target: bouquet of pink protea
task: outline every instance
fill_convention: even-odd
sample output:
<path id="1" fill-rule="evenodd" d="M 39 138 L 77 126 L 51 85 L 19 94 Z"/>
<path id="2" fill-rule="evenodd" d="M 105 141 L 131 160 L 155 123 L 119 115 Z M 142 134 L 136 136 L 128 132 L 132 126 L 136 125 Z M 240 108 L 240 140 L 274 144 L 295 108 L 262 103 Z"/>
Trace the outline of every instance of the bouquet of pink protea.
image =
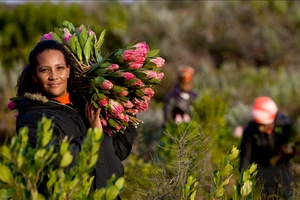
<path id="1" fill-rule="evenodd" d="M 74 90 L 79 90 L 89 102 L 93 104 L 95 108 L 102 107 L 100 117 L 103 128 L 107 134 L 111 135 L 112 133 L 123 132 L 130 123 L 136 126 L 142 122 L 134 117 L 137 113 L 144 111 L 148 108 L 149 103 L 154 94 L 153 85 L 160 83 L 164 75 L 162 71 L 165 60 L 156 56 L 160 50 L 150 50 L 147 42 L 141 42 L 129 45 L 123 49 L 119 49 L 103 58 L 100 50 L 104 40 L 105 30 L 103 30 L 98 39 L 93 31 L 82 25 L 76 29 L 71 22 L 64 21 L 60 27 L 54 29 L 54 31 L 43 35 L 41 39 L 44 40 L 52 39 L 65 44 L 77 63 L 75 67 L 75 79 Z"/>

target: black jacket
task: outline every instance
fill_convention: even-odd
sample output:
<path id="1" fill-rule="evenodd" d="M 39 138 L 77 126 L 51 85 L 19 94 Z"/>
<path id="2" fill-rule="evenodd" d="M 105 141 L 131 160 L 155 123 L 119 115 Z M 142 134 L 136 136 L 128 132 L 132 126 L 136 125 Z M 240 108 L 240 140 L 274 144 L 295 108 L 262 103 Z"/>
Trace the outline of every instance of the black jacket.
<path id="1" fill-rule="evenodd" d="M 287 144 L 292 134 L 292 123 L 291 119 L 284 115 L 278 113 L 275 120 L 275 127 L 272 134 L 260 133 L 256 124 L 252 121 L 248 124 L 244 131 L 241 146 L 241 151 L 240 158 L 241 156 L 240 165 L 241 169 L 245 169 L 249 166 L 254 162 L 259 165 L 265 167 L 270 166 L 270 159 L 274 156 L 278 155 L 280 152 L 281 145 Z M 290 157 L 291 156 L 282 156 L 278 163 L 287 163 Z"/>
<path id="2" fill-rule="evenodd" d="M 35 146 L 37 137 L 36 130 L 37 132 L 37 124 L 44 114 L 49 118 L 53 119 L 54 127 L 53 134 L 57 139 L 55 143 L 58 147 L 59 142 L 66 136 L 71 137 L 70 144 L 71 153 L 76 157 L 80 151 L 82 142 L 83 141 L 87 131 L 87 127 L 84 119 L 76 109 L 80 107 L 75 106 L 64 105 L 54 100 L 48 100 L 44 97 L 39 95 L 30 94 L 20 102 L 18 108 L 19 114 L 17 118 L 16 130 L 18 132 L 21 127 L 28 126 L 29 130 L 29 141 L 32 146 Z M 112 136 L 109 136 L 105 134 L 102 142 L 100 146 L 99 156 L 93 174 L 95 177 L 91 190 L 106 186 L 107 180 L 114 174 L 119 177 L 124 175 L 124 168 L 121 162 L 123 160 L 130 154 L 134 138 L 136 135 L 136 129 L 130 125 L 124 134 L 118 133 Z"/>
<path id="3" fill-rule="evenodd" d="M 273 131 L 271 134 L 261 133 L 259 132 L 257 124 L 252 121 L 249 123 L 244 132 L 242 141 L 241 145 L 240 164 L 241 170 L 246 170 L 254 161 L 257 165 L 258 172 L 257 176 L 258 180 L 263 186 L 263 192 L 268 195 L 277 194 L 287 199 L 291 193 L 291 176 L 289 168 L 289 160 L 292 155 L 284 155 L 280 154 L 281 146 L 289 143 L 292 132 L 292 121 L 288 117 L 281 114 L 277 114 L 275 121 L 275 126 Z"/>

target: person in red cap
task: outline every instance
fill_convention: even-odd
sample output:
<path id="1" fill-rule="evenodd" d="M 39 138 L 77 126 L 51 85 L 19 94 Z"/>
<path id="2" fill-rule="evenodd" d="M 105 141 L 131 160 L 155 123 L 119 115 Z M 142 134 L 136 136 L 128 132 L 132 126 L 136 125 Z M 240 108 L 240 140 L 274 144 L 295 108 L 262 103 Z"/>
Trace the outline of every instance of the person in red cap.
<path id="1" fill-rule="evenodd" d="M 282 114 L 278 113 L 278 108 L 274 101 L 270 98 L 265 96 L 256 97 L 251 109 L 251 114 L 252 120 L 249 122 L 244 131 L 241 146 L 240 163 L 240 167 L 242 171 L 248 168 L 252 163 L 256 163 L 258 168 L 258 180 L 263 186 L 264 197 L 271 195 L 278 195 L 288 199 L 291 194 L 291 176 L 289 167 L 290 167 L 289 161 L 293 154 L 293 149 L 290 145 L 290 139 L 292 135 L 292 122 L 290 118 Z"/>
<path id="2" fill-rule="evenodd" d="M 194 70 L 192 67 L 188 66 L 183 66 L 185 67 L 180 67 L 178 71 L 178 81 L 174 88 L 165 96 L 164 101 L 164 108 L 163 106 L 165 124 L 172 122 L 178 124 L 182 122 L 188 122 L 192 119 L 191 118 L 189 114 L 190 110 L 192 104 L 198 96 L 196 92 L 192 90 L 193 86 L 193 82 Z"/>

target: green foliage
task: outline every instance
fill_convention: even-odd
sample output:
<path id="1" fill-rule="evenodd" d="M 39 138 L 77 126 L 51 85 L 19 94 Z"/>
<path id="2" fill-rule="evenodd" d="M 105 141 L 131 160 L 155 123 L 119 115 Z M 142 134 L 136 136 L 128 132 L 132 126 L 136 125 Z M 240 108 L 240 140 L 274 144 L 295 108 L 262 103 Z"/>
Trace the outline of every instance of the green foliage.
<path id="1" fill-rule="evenodd" d="M 218 168 L 214 171 L 213 184 L 211 188 L 211 191 L 209 195 L 209 199 L 213 200 L 218 199 L 228 199 L 225 188 L 229 183 L 231 178 L 234 176 L 234 169 L 238 167 L 237 162 L 239 154 L 239 150 L 233 145 L 227 153 L 225 159 L 221 161 Z M 255 178 L 257 174 L 257 164 L 253 163 L 248 169 L 244 171 L 240 177 L 237 185 L 232 185 L 233 191 L 233 195 L 231 199 L 238 200 L 247 199 L 248 196 L 250 199 L 254 199 L 258 198 L 261 194 L 258 195 L 253 193 L 253 187 L 255 183 Z"/>
<path id="2" fill-rule="evenodd" d="M 197 190 L 196 188 L 198 184 L 197 180 L 192 176 L 190 175 L 187 180 L 186 184 L 184 185 L 183 194 L 182 200 L 194 200 L 196 195 Z"/>
<path id="3" fill-rule="evenodd" d="M 4 189 L 0 190 L 0 199 L 6 199 L 10 198 L 17 199 L 33 199 L 38 200 L 47 198 L 48 199 L 95 199 L 110 200 L 115 199 L 123 188 L 124 182 L 124 177 L 116 180 L 113 176 L 106 187 L 97 190 L 92 194 L 90 194 L 90 188 L 93 181 L 94 177 L 90 175 L 97 161 L 99 148 L 104 134 L 98 129 L 89 129 L 81 148 L 82 149 L 77 158 L 74 158 L 70 151 L 70 145 L 67 137 L 64 139 L 59 146 L 55 145 L 52 135 L 52 122 L 44 116 L 38 124 L 36 147 L 31 147 L 29 141 L 27 127 L 20 129 L 19 135 L 13 138 L 10 145 L 5 145 L 1 146 L 0 163 L 0 184 Z M 76 159 L 75 166 L 70 166 L 70 164 Z"/>

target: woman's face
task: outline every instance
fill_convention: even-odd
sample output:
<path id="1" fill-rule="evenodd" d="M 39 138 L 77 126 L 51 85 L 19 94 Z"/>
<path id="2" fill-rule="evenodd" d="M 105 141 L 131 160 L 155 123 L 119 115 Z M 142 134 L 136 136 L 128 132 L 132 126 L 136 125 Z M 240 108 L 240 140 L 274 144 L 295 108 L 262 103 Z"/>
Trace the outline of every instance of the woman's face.
<path id="1" fill-rule="evenodd" d="M 70 73 L 70 68 L 67 64 L 63 53 L 57 50 L 45 50 L 37 56 L 37 63 L 35 75 L 32 76 L 34 80 L 39 86 L 43 93 L 48 96 L 52 97 L 61 97 L 67 94 L 67 83 Z"/>

